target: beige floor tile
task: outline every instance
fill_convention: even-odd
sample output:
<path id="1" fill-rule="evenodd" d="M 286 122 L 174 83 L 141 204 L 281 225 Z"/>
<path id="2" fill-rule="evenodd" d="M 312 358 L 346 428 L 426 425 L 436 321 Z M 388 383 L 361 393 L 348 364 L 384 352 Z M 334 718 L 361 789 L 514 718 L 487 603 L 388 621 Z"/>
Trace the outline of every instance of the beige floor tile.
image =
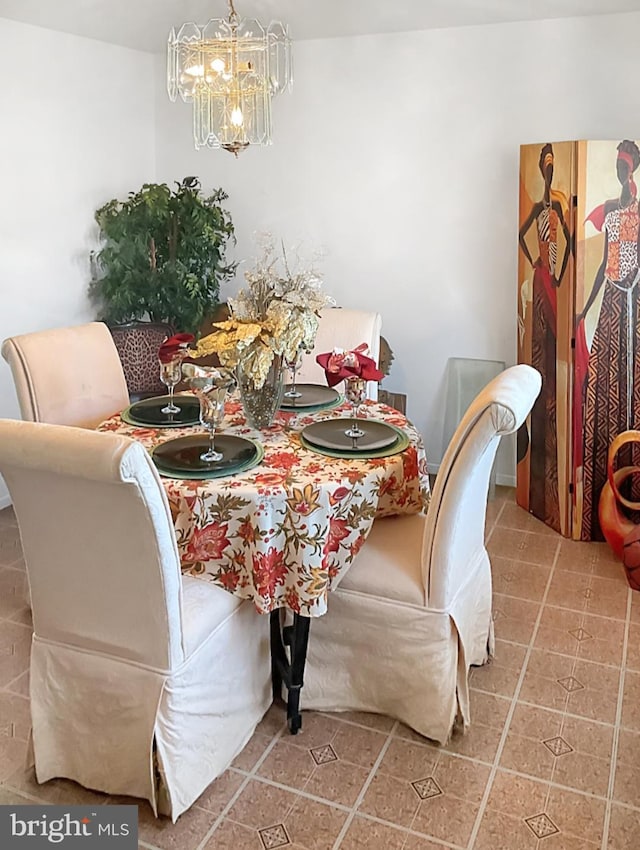
<path id="1" fill-rule="evenodd" d="M 404 850 L 407 833 L 395 828 L 356 816 L 351 823 L 340 846 L 340 850 Z"/>
<path id="2" fill-rule="evenodd" d="M 167 817 L 155 817 L 149 805 L 142 802 L 139 806 L 139 823 L 138 838 L 164 850 L 195 850 L 203 839 L 217 818 L 213 813 L 194 806 L 180 816 L 175 824 Z"/>
<path id="3" fill-rule="evenodd" d="M 457 845 L 466 846 L 468 842 L 479 810 L 479 806 L 466 800 L 462 800 L 446 794 L 422 801 L 411 828 L 430 837 L 449 841 Z"/>
<path id="4" fill-rule="evenodd" d="M 0 688 L 4 687 L 28 669 L 31 643 L 31 630 L 22 625 L 4 620 L 0 620 Z"/>
<path id="5" fill-rule="evenodd" d="M 619 673 L 618 668 L 597 664 L 537 649 L 533 649 L 530 658 L 520 694 L 521 701 L 574 714 L 612 725 L 615 721 L 617 708 Z"/>
<path id="6" fill-rule="evenodd" d="M 504 500 L 488 500 L 486 511 L 486 519 L 485 524 L 486 534 L 490 533 L 495 525 L 498 518 L 504 507 Z"/>
<path id="7" fill-rule="evenodd" d="M 257 831 L 225 819 L 218 827 L 204 846 L 204 850 L 248 850 L 264 850 L 264 846 Z"/>
<path id="8" fill-rule="evenodd" d="M 496 525 L 489 540 L 487 547 L 490 557 L 497 556 L 509 558 L 515 558 L 521 561 L 537 564 L 551 564 L 556 554 L 559 538 L 554 535 L 527 532 L 506 528 Z"/>
<path id="9" fill-rule="evenodd" d="M 470 686 L 474 689 L 484 691 L 504 697 L 512 697 L 515 691 L 527 650 L 525 646 L 500 640 L 496 641 L 495 657 L 488 663 L 479 667 L 472 668 L 470 672 Z"/>
<path id="10" fill-rule="evenodd" d="M 625 629 L 624 622 L 596 616 L 553 606 L 545 605 L 541 617 L 540 626 L 533 645 L 535 648 L 573 656 L 602 664 L 621 665 Z"/>
<path id="11" fill-rule="evenodd" d="M 31 727 L 31 717 L 29 701 L 27 698 L 10 693 L 0 691 L 0 736 L 15 738 L 19 740 L 27 741 Z"/>
<path id="12" fill-rule="evenodd" d="M 471 710 L 471 719 L 472 727 L 476 723 L 494 728 L 501 731 L 506 720 L 511 704 L 510 699 L 493 694 L 484 693 L 480 691 L 471 690 L 470 696 Z"/>
<path id="13" fill-rule="evenodd" d="M 634 850 L 640 846 L 640 809 L 632 810 L 619 805 L 613 804 L 611 810 L 608 838 L 607 850 Z"/>
<path id="14" fill-rule="evenodd" d="M 556 565 L 557 569 L 567 570 L 575 572 L 588 573 L 618 580 L 624 579 L 623 568 L 607 544 L 594 542 L 587 543 L 561 539 Z"/>
<path id="15" fill-rule="evenodd" d="M 547 604 L 571 609 L 591 614 L 623 620 L 626 619 L 628 588 L 622 583 L 590 574 L 583 574 L 562 570 L 556 570 L 552 580 L 547 598 Z"/>
<path id="16" fill-rule="evenodd" d="M 196 801 L 195 805 L 212 813 L 217 817 L 238 790 L 244 779 L 243 775 L 232 770 L 226 770 L 223 774 L 213 781 L 203 793 Z"/>
<path id="17" fill-rule="evenodd" d="M 292 808 L 297 798 L 294 792 L 284 790 L 256 780 L 250 780 L 244 790 L 228 812 L 227 817 L 231 820 L 246 826 L 260 829 L 269 827 L 276 823 L 282 823 Z"/>
<path id="18" fill-rule="evenodd" d="M 361 725 L 383 732 L 390 732 L 394 724 L 394 720 L 384 715 L 355 711 L 346 711 L 348 712 L 323 713 L 328 716 L 338 720 L 342 720 Z"/>
<path id="19" fill-rule="evenodd" d="M 11 735 L 0 734 L 0 782 L 8 782 L 13 785 L 12 778 L 16 775 L 16 771 L 21 772 L 25 770 L 27 755 L 27 743 L 24 741 Z M 22 790 L 19 787 L 15 790 Z"/>
<path id="20" fill-rule="evenodd" d="M 267 735 L 256 732 L 252 737 L 232 763 L 232 767 L 242 770 L 251 771 L 254 767 L 259 759 L 264 753 L 267 747 L 271 742 L 273 738 Z"/>
<path id="21" fill-rule="evenodd" d="M 640 672 L 640 623 L 631 623 L 629 630 L 629 638 L 627 651 L 626 668 L 639 672 Z"/>
<path id="22" fill-rule="evenodd" d="M 640 806 L 640 762 L 634 763 L 618 761 L 616 768 L 614 791 L 613 797 L 618 802 L 634 806 Z"/>
<path id="23" fill-rule="evenodd" d="M 587 850 L 600 850 L 600 844 L 585 841 L 562 832 L 547 834 L 539 841 L 532 828 L 546 826 L 547 830 L 558 828 L 546 822 L 542 825 L 539 819 L 534 819 L 529 827 L 525 820 L 511 817 L 502 813 L 487 809 L 483 817 L 477 839 L 474 845 L 474 850 L 528 850 Z"/>
<path id="24" fill-rule="evenodd" d="M 420 743 L 394 738 L 391 742 L 378 768 L 378 772 L 411 782 L 431 775 L 438 758 L 438 751 L 431 747 Z"/>
<path id="25" fill-rule="evenodd" d="M 444 751 L 464 756 L 485 762 L 492 763 L 495 757 L 502 732 L 501 728 L 493 727 L 474 722 L 472 712 L 472 724 L 465 734 L 455 732 L 449 742 L 443 747 L 433 746 Z"/>
<path id="26" fill-rule="evenodd" d="M 25 572 L 11 567 L 0 567 L 0 618 L 12 619 L 24 615 L 25 609 L 28 613 L 28 584 Z"/>
<path id="27" fill-rule="evenodd" d="M 6 691 L 29 698 L 29 682 L 30 678 L 29 669 L 24 672 L 6 686 Z"/>
<path id="28" fill-rule="evenodd" d="M 12 506 L 0 510 L 0 533 L 10 526 L 15 526 L 17 522 L 13 508 Z"/>
<path id="29" fill-rule="evenodd" d="M 542 599 L 545 591 L 551 569 L 549 565 L 539 565 L 522 562 L 508 558 L 494 557 L 492 561 L 492 570 L 493 588 L 496 593 L 533 601 L 538 601 Z"/>
<path id="30" fill-rule="evenodd" d="M 295 736 L 295 743 L 301 747 L 312 748 L 323 746 L 331 743 L 336 734 L 343 726 L 342 722 L 338 718 L 339 714 L 331 715 L 327 715 L 309 711 L 303 712 L 302 730 Z"/>
<path id="31" fill-rule="evenodd" d="M 503 640 L 528 645 L 532 637 L 535 625 L 540 609 L 540 603 L 511 597 L 495 593 L 493 600 L 493 615 L 496 638 Z"/>
<path id="32" fill-rule="evenodd" d="M 338 730 L 332 741 L 333 748 L 340 759 L 367 768 L 372 768 L 387 739 L 387 734 L 379 732 L 373 729 L 366 729 L 344 723 Z"/>
<path id="33" fill-rule="evenodd" d="M 286 740 L 278 740 L 258 769 L 258 775 L 268 778 L 298 790 L 302 789 L 314 771 L 316 764 L 310 751 L 296 746 Z"/>
<path id="34" fill-rule="evenodd" d="M 293 845 L 308 850 L 331 850 L 343 826 L 347 816 L 346 812 L 300 797 L 283 822 Z"/>
<path id="35" fill-rule="evenodd" d="M 558 537 L 557 533 L 551 528 L 523 508 L 512 502 L 506 502 L 499 516 L 498 525 L 508 528 L 531 532 L 551 536 L 557 541 Z"/>
<path id="36" fill-rule="evenodd" d="M 363 812 L 393 824 L 409 828 L 411 825 L 420 805 L 421 800 L 417 792 L 408 781 L 384 774 L 379 771 L 374 775 L 359 809 Z"/>
<path id="37" fill-rule="evenodd" d="M 515 817 L 488 807 L 484 813 L 474 845 L 474 850 L 515 850 L 537 850 L 538 840 L 522 818 Z"/>
<path id="38" fill-rule="evenodd" d="M 640 673 L 628 671 L 625 677 L 622 717 L 622 726 L 629 729 L 640 732 Z"/>
<path id="39" fill-rule="evenodd" d="M 286 725 L 286 709 L 281 705 L 272 704 L 256 728 L 256 734 L 272 737 L 277 733 L 283 730 Z"/>
<path id="40" fill-rule="evenodd" d="M 543 811 L 546 803 L 549 787 L 546 783 L 541 782 L 520 776 L 515 776 L 502 770 L 497 769 L 488 800 L 488 807 L 493 810 L 519 819 L 523 819 L 534 816 Z"/>
<path id="41" fill-rule="evenodd" d="M 9 566 L 13 564 L 22 557 L 22 550 L 18 528 L 14 525 L 8 524 L 2 530 L 0 534 L 0 566 Z"/>
<path id="42" fill-rule="evenodd" d="M 370 770 L 344 761 L 337 760 L 323 764 L 317 766 L 304 787 L 305 792 L 338 804 L 351 807 L 353 806 L 369 775 Z"/>
<path id="43" fill-rule="evenodd" d="M 571 791 L 551 787 L 545 811 L 558 827 L 562 833 L 600 845 L 602 838 L 602 834 L 606 805 L 604 800 L 598 800 L 592 797 L 575 793 Z"/>
<path id="44" fill-rule="evenodd" d="M 558 756 L 554 763 L 554 769 L 551 777 L 553 782 L 568 788 L 600 796 L 606 797 L 608 790 L 610 771 L 610 759 L 600 759 L 575 750 L 565 756 Z"/>
<path id="45" fill-rule="evenodd" d="M 640 733 L 621 728 L 618 741 L 617 762 L 627 763 L 637 767 L 640 766 Z"/>
<path id="46" fill-rule="evenodd" d="M 444 793 L 457 798 L 480 803 L 485 790 L 490 773 L 490 767 L 467 759 L 441 753 L 432 775 L 438 785 Z"/>
<path id="47" fill-rule="evenodd" d="M 632 600 L 631 603 L 631 621 L 635 623 L 640 623 L 640 592 L 634 591 L 631 595 Z"/>
<path id="48" fill-rule="evenodd" d="M 553 773 L 555 757 L 540 740 L 534 740 L 515 735 L 509 732 L 500 760 L 500 767 L 519 772 L 538 779 L 549 781 Z"/>

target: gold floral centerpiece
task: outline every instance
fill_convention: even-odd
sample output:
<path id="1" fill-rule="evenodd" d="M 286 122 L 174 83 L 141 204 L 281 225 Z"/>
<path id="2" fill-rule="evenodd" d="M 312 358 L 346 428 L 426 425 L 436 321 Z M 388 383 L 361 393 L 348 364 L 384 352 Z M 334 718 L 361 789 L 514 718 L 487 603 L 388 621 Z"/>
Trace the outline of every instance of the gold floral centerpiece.
<path id="1" fill-rule="evenodd" d="M 284 245 L 278 251 L 271 236 L 262 240 L 262 249 L 253 269 L 244 273 L 248 287 L 239 291 L 237 298 L 229 299 L 230 319 L 213 324 L 213 332 L 199 340 L 193 356 L 197 358 L 216 353 L 222 366 L 235 370 L 239 390 L 247 420 L 252 427 L 263 428 L 270 426 L 281 402 L 284 388 L 284 363 L 296 361 L 301 351 L 311 351 L 317 334 L 320 309 L 336 302 L 322 291 L 322 276 L 314 267 L 303 268 L 296 254 L 295 263 L 290 264 Z"/>

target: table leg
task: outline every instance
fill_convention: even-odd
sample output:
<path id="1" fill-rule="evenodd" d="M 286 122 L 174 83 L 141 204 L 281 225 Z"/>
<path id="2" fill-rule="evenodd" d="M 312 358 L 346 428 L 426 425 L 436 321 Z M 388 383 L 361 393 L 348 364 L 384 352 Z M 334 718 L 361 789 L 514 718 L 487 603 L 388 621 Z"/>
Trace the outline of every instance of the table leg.
<path id="1" fill-rule="evenodd" d="M 272 682 L 274 699 L 280 699 L 283 682 L 287 689 L 287 718 L 291 734 L 297 734 L 303 723 L 299 708 L 307 652 L 310 618 L 299 614 L 294 614 L 293 625 L 282 628 L 280 621 L 280 610 L 275 610 L 270 615 Z M 289 646 L 289 656 L 288 658 L 285 646 Z"/>

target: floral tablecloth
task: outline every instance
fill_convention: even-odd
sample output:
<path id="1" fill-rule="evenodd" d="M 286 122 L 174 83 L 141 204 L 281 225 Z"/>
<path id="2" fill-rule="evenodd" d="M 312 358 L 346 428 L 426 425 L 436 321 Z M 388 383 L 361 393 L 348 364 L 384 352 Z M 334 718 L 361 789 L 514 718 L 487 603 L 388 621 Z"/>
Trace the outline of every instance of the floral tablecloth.
<path id="1" fill-rule="evenodd" d="M 327 611 L 327 593 L 353 561 L 377 517 L 420 512 L 428 507 L 429 489 L 426 458 L 421 437 L 413 425 L 397 410 L 369 401 L 360 414 L 401 427 L 410 438 L 410 446 L 400 454 L 377 459 L 336 459 L 317 454 L 302 446 L 298 431 L 311 422 L 348 414 L 348 406 L 303 416 L 279 412 L 274 427 L 258 432 L 247 427 L 239 401 L 227 401 L 223 432 L 253 437 L 262 443 L 266 452 L 261 465 L 235 476 L 206 480 L 163 479 L 174 521 L 183 573 L 214 582 L 226 590 L 254 602 L 257 609 L 265 614 L 282 606 L 312 618 Z M 195 428 L 150 429 L 130 426 L 115 415 L 99 426 L 99 430 L 128 434 L 149 449 L 164 441 L 195 432 Z"/>

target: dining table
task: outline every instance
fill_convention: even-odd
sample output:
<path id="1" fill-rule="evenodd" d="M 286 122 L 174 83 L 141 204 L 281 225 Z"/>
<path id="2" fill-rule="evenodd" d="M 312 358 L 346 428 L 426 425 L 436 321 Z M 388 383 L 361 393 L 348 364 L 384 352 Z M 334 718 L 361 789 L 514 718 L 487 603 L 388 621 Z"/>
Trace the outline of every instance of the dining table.
<path id="1" fill-rule="evenodd" d="M 359 418 L 372 423 L 384 423 L 399 433 L 393 447 L 369 451 L 334 451 L 309 443 L 304 433 L 318 422 L 349 426 L 350 406 L 339 396 L 334 404 L 321 409 L 279 410 L 272 426 L 258 431 L 247 424 L 239 398 L 232 393 L 226 401 L 220 434 L 241 437 L 256 445 L 255 461 L 230 475 L 183 476 L 160 469 L 161 479 L 169 502 L 183 574 L 212 583 L 230 593 L 252 602 L 259 614 L 270 615 L 271 659 L 274 698 L 281 699 L 283 683 L 287 689 L 287 713 L 290 732 L 294 734 L 301 728 L 300 700 L 310 621 L 326 614 L 331 590 L 335 589 L 360 551 L 375 520 L 379 518 L 427 511 L 430 493 L 426 454 L 420 432 L 400 411 L 368 399 L 360 409 Z M 207 443 L 200 424 L 185 426 L 141 425 L 131 421 L 124 410 L 101 423 L 97 429 L 126 435 L 141 443 L 154 457 L 165 442 L 200 433 Z M 190 393 L 175 396 L 177 403 L 190 397 Z"/>

